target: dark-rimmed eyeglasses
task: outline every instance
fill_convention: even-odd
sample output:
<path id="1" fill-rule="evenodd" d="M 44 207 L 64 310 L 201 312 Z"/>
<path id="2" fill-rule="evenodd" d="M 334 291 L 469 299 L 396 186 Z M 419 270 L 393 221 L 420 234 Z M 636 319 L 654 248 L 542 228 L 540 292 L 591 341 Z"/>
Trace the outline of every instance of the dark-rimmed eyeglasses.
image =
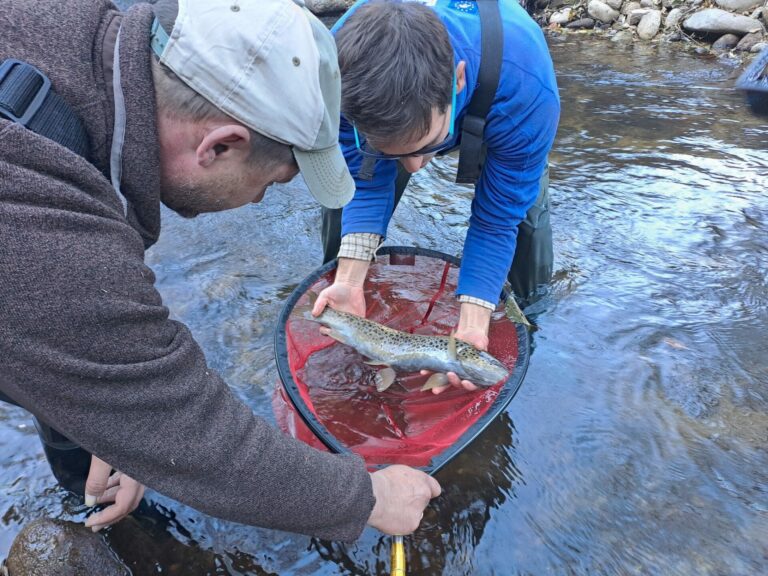
<path id="1" fill-rule="evenodd" d="M 451 102 L 451 114 L 448 134 L 444 140 L 437 144 L 432 144 L 414 152 L 403 154 L 389 154 L 381 152 L 377 150 L 367 143 L 365 137 L 359 134 L 355 125 L 353 123 L 353 129 L 356 147 L 363 155 L 377 159 L 396 159 L 406 157 L 428 156 L 449 149 L 452 145 L 454 130 L 456 103 L 456 78 L 454 72 Z"/>

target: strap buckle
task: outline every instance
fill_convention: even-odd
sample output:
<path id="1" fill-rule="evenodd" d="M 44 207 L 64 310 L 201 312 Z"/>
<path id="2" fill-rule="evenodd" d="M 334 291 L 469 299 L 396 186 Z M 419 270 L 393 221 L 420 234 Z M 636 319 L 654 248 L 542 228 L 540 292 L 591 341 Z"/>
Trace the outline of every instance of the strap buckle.
<path id="1" fill-rule="evenodd" d="M 42 105 L 50 91 L 51 83 L 48 77 L 35 67 L 25 62 L 13 59 L 6 59 L 0 66 L 0 115 L 5 117 L 26 127 Z M 29 73 L 36 74 L 39 78 L 40 84 L 34 93 L 30 92 L 32 78 Z M 9 85 L 4 85 L 5 81 Z"/>

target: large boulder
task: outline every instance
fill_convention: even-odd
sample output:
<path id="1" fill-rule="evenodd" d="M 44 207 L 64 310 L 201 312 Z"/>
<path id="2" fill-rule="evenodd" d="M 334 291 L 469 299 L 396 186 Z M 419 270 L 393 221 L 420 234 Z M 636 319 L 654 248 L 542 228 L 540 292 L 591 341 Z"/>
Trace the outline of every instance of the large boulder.
<path id="1" fill-rule="evenodd" d="M 746 16 L 735 14 L 716 8 L 707 8 L 693 14 L 684 20 L 683 26 L 687 31 L 699 34 L 704 34 L 721 35 L 731 33 L 740 36 L 754 32 L 763 31 L 763 26 L 761 22 L 752 18 Z"/>
<path id="2" fill-rule="evenodd" d="M 44 518 L 28 523 L 16 537 L 11 546 L 6 562 L 6 566 L 9 576 L 84 576 L 88 575 L 109 576 L 130 576 L 130 571 L 117 557 L 101 536 L 86 528 L 81 524 Z"/>

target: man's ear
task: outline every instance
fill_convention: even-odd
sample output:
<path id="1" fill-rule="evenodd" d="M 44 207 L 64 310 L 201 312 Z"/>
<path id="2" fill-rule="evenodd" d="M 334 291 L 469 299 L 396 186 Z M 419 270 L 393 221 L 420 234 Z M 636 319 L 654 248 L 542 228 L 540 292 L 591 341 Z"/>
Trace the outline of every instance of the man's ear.
<path id="1" fill-rule="evenodd" d="M 247 157 L 250 153 L 250 133 L 246 127 L 238 124 L 229 124 L 213 128 L 206 132 L 196 151 L 197 164 L 202 167 L 208 167 L 217 159 L 237 157 Z"/>
<path id="2" fill-rule="evenodd" d="M 455 71 L 457 85 L 456 90 L 457 94 L 458 93 L 462 92 L 466 85 L 466 75 L 465 77 L 466 62 L 462 60 L 458 64 Z"/>

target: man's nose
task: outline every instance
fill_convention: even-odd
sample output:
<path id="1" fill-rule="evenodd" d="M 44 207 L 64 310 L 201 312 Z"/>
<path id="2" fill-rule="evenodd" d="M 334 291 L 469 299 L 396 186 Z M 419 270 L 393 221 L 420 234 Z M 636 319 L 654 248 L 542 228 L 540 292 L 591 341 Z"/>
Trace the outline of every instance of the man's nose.
<path id="1" fill-rule="evenodd" d="M 424 156 L 409 156 L 400 158 L 400 162 L 405 170 L 410 173 L 414 173 L 420 170 L 427 163 Z"/>

